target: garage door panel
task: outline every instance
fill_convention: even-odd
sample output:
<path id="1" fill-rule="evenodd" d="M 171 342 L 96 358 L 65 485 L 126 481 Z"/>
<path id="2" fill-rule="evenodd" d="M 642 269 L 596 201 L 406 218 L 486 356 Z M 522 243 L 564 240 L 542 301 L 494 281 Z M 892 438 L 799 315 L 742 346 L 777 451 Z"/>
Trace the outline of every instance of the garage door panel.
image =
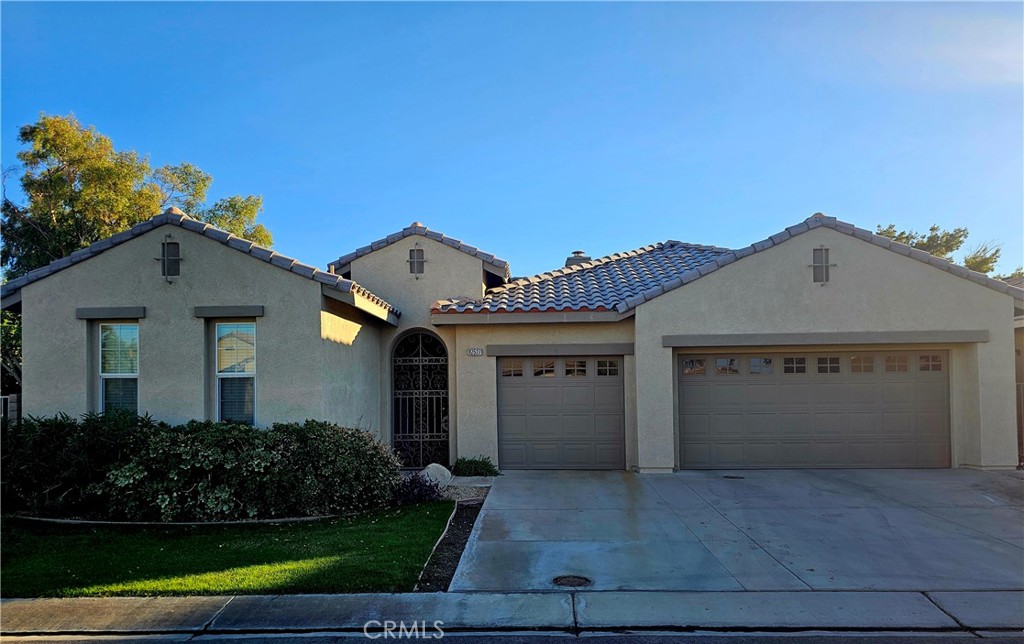
<path id="1" fill-rule="evenodd" d="M 849 436 L 858 437 L 872 436 L 875 437 L 882 435 L 882 416 L 880 413 L 867 411 L 856 411 L 849 414 L 847 420 L 847 431 Z"/>
<path id="2" fill-rule="evenodd" d="M 778 421 L 776 426 L 780 436 L 788 437 L 809 436 L 813 434 L 814 428 L 814 422 L 813 413 L 809 412 L 799 413 L 782 412 L 777 414 Z"/>
<path id="3" fill-rule="evenodd" d="M 882 416 L 882 422 L 883 434 L 886 436 L 906 436 L 914 434 L 915 418 L 914 412 L 900 412 L 884 413 Z"/>
<path id="4" fill-rule="evenodd" d="M 776 439 L 779 435 L 778 418 L 775 413 L 754 413 L 746 414 L 744 418 L 744 430 L 755 440 L 762 438 Z"/>
<path id="5" fill-rule="evenodd" d="M 779 443 L 775 442 L 769 443 L 747 443 L 746 445 L 744 461 L 752 466 L 770 466 L 778 461 L 781 456 L 781 447 Z"/>
<path id="6" fill-rule="evenodd" d="M 709 405 L 710 387 L 704 383 L 700 383 L 687 381 L 688 387 L 679 389 L 679 396 L 684 408 L 694 408 L 705 407 Z"/>
<path id="7" fill-rule="evenodd" d="M 528 396 L 527 405 L 529 409 L 536 409 L 545 408 L 556 409 L 561 406 L 561 393 L 559 389 L 554 387 L 547 387 L 531 385 L 528 389 Z M 545 382 L 542 378 L 539 382 Z"/>
<path id="8" fill-rule="evenodd" d="M 499 458 L 504 467 L 514 469 L 520 467 L 524 467 L 528 462 L 527 445 L 524 443 L 515 443 L 513 444 L 504 444 L 499 446 Z"/>
<path id="9" fill-rule="evenodd" d="M 922 383 L 917 383 L 915 389 L 916 400 L 920 405 L 930 407 L 936 407 L 943 404 L 946 400 L 947 390 L 945 383 L 939 382 L 926 382 Z"/>
<path id="10" fill-rule="evenodd" d="M 783 407 L 802 407 L 813 401 L 809 398 L 809 392 L 805 382 L 786 382 L 779 385 L 778 389 L 779 399 L 779 405 Z"/>
<path id="11" fill-rule="evenodd" d="M 598 414 L 593 417 L 594 433 L 594 438 L 598 440 L 609 441 L 617 444 L 620 437 L 624 436 L 624 419 L 622 415 L 618 414 Z"/>
<path id="12" fill-rule="evenodd" d="M 622 454 L 622 445 L 618 442 L 613 442 L 609 443 L 595 443 L 595 461 L 598 467 L 604 469 L 620 469 L 623 467 Z"/>
<path id="13" fill-rule="evenodd" d="M 743 383 L 734 381 L 735 376 L 726 376 L 722 378 L 733 380 L 732 382 L 723 382 L 709 389 L 709 404 L 714 405 L 728 405 L 740 403 L 745 399 L 747 389 Z"/>
<path id="14" fill-rule="evenodd" d="M 678 385 L 680 465 L 691 467 L 948 467 L 950 461 L 948 352 L 897 350 L 873 352 L 836 351 L 786 354 L 764 350 L 757 353 L 719 356 L 706 353 L 701 356 L 709 366 L 717 364 L 718 358 L 738 358 L 739 373 L 724 373 L 709 367 L 707 374 L 690 375 L 682 368 L 690 356 L 678 356 Z M 771 369 L 765 369 L 761 359 L 771 357 Z"/>
<path id="15" fill-rule="evenodd" d="M 503 431 L 506 436 L 513 439 L 525 439 L 527 435 L 527 417 L 523 415 L 506 415 L 499 416 L 498 422 L 503 427 Z"/>
<path id="16" fill-rule="evenodd" d="M 763 382 L 752 382 L 747 385 L 744 400 L 745 407 L 754 409 L 765 406 L 770 408 L 774 406 L 778 399 L 778 387 L 772 383 L 767 384 Z"/>
<path id="17" fill-rule="evenodd" d="M 561 437 L 571 440 L 590 439 L 595 438 L 595 420 L 593 415 L 588 414 L 584 415 L 580 414 L 563 414 L 561 417 Z"/>
<path id="18" fill-rule="evenodd" d="M 949 464 L 951 460 L 950 447 L 948 443 L 942 442 L 926 442 L 915 443 L 915 451 L 917 459 L 915 465 L 925 464 L 937 462 L 943 462 Z"/>
<path id="19" fill-rule="evenodd" d="M 708 443 L 695 442 L 688 443 L 682 448 L 681 459 L 681 467 L 697 468 L 710 467 L 714 465 L 711 460 L 710 450 L 712 446 Z"/>
<path id="20" fill-rule="evenodd" d="M 576 386 L 566 386 L 562 387 L 562 404 L 564 408 L 581 407 L 586 409 L 593 408 L 595 401 L 594 389 L 592 385 L 578 385 Z"/>
<path id="21" fill-rule="evenodd" d="M 826 439 L 815 442 L 813 446 L 813 462 L 823 467 L 833 467 L 844 464 L 850 457 L 848 446 L 846 441 L 830 441 Z"/>
<path id="22" fill-rule="evenodd" d="M 584 468 L 590 466 L 596 462 L 595 456 L 596 452 L 594 443 L 590 442 L 580 442 L 578 443 L 562 443 L 559 464 L 568 467 Z"/>
<path id="23" fill-rule="evenodd" d="M 883 404 L 887 404 L 901 405 L 910 407 L 914 399 L 914 383 L 910 382 L 888 382 L 883 390 Z"/>
<path id="24" fill-rule="evenodd" d="M 685 432 L 686 436 L 691 437 L 696 441 L 707 438 L 710 434 L 710 420 L 711 416 L 708 414 L 685 414 L 680 417 L 680 422 L 681 428 L 685 428 Z"/>
<path id="25" fill-rule="evenodd" d="M 940 412 L 919 412 L 917 415 L 917 433 L 924 439 L 938 440 L 943 438 L 948 434 L 949 420 L 948 414 Z"/>
<path id="26" fill-rule="evenodd" d="M 505 412 L 514 411 L 519 412 L 527 408 L 528 396 L 528 388 L 521 386 L 507 388 L 504 393 L 504 404 L 502 408 Z"/>
<path id="27" fill-rule="evenodd" d="M 560 445 L 557 443 L 549 443 L 533 442 L 528 444 L 528 463 L 539 468 L 552 468 L 558 466 L 560 462 Z"/>
<path id="28" fill-rule="evenodd" d="M 880 404 L 883 399 L 882 390 L 884 389 L 880 383 L 867 383 L 855 381 L 847 384 L 848 402 L 852 405 L 869 405 L 874 406 Z"/>
<path id="29" fill-rule="evenodd" d="M 745 464 L 744 455 L 745 445 L 741 442 L 720 442 L 711 444 L 711 462 L 719 466 L 726 467 L 734 466 L 739 468 Z"/>
<path id="30" fill-rule="evenodd" d="M 622 358 L 595 357 L 540 357 L 508 359 L 499 357 L 497 370 L 499 467 L 506 469 L 620 469 L 625 467 L 623 365 Z M 519 377 L 508 374 L 515 372 L 510 362 L 525 361 L 527 367 Z"/>
<path id="31" fill-rule="evenodd" d="M 816 435 L 828 438 L 835 436 L 843 436 L 847 435 L 848 415 L 840 412 L 818 412 L 813 415 L 813 428 L 812 432 Z"/>
<path id="32" fill-rule="evenodd" d="M 624 405 L 624 394 L 622 382 L 613 385 L 603 384 L 594 384 L 592 397 L 594 409 L 599 411 L 603 411 L 621 413 Z"/>
<path id="33" fill-rule="evenodd" d="M 730 414 L 722 413 L 710 416 L 711 437 L 717 438 L 728 439 L 732 437 L 739 437 L 747 434 L 746 426 L 746 417 L 742 414 Z"/>

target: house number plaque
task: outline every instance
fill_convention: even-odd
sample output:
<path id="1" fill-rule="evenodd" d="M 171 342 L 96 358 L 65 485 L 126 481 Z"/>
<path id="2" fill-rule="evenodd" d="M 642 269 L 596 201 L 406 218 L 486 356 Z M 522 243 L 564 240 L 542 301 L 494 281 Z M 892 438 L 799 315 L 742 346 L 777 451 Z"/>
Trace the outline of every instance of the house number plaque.
<path id="1" fill-rule="evenodd" d="M 477 347 L 471 347 L 467 348 L 466 352 L 468 356 L 484 356 L 484 349 Z"/>

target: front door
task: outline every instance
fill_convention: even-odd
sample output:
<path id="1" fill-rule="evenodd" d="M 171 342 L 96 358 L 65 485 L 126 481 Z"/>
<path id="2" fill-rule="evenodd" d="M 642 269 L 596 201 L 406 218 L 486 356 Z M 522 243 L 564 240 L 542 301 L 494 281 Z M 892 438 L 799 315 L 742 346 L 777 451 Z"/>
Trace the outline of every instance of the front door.
<path id="1" fill-rule="evenodd" d="M 414 331 L 400 338 L 393 351 L 393 365 L 392 438 L 394 447 L 405 467 L 423 468 L 431 462 L 449 466 L 449 434 L 448 357 L 444 343 L 438 336 L 427 331 Z"/>

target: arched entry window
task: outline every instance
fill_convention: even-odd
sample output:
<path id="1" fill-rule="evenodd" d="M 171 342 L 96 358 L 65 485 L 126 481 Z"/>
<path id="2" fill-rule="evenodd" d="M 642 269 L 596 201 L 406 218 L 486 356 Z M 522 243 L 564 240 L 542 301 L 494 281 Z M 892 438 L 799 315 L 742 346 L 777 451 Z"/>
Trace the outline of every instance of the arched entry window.
<path id="1" fill-rule="evenodd" d="M 392 361 L 393 386 L 392 419 L 392 444 L 406 467 L 422 467 L 435 462 L 447 466 L 449 462 L 448 354 L 442 340 L 432 333 L 422 330 L 411 332 L 400 338 L 394 347 Z"/>

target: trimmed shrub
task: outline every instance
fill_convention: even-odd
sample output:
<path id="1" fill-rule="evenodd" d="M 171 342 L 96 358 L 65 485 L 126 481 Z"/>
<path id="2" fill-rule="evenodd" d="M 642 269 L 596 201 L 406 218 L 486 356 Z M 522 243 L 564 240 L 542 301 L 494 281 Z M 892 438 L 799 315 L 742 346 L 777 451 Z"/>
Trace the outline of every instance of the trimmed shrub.
<path id="1" fill-rule="evenodd" d="M 475 458 L 470 458 L 462 457 L 458 458 L 452 469 L 453 474 L 457 476 L 498 476 L 500 473 L 498 469 L 488 456 L 480 456 Z"/>
<path id="2" fill-rule="evenodd" d="M 395 492 L 393 502 L 394 506 L 401 506 L 443 500 L 443 494 L 438 484 L 420 473 L 417 473 L 403 477 Z"/>
<path id="3" fill-rule="evenodd" d="M 88 414 L 77 420 L 65 414 L 43 418 L 27 416 L 19 425 L 5 424 L 2 430 L 2 447 L 3 503 L 5 512 L 20 511 L 42 516 L 85 516 L 104 513 L 105 502 L 90 489 L 104 480 L 107 472 L 126 460 L 129 454 L 138 448 L 142 438 L 158 426 L 150 417 L 121 412 L 108 412 L 103 414 Z"/>
<path id="4" fill-rule="evenodd" d="M 3 428 L 3 458 L 5 509 L 47 516 L 170 521 L 209 521 L 333 514 L 353 515 L 389 505 L 399 484 L 400 461 L 393 451 L 367 432 L 312 420 L 301 423 L 277 424 L 266 430 L 244 425 L 194 421 L 182 426 L 172 426 L 129 414 L 107 414 L 73 419 L 67 416 L 26 419 L 20 428 Z"/>

